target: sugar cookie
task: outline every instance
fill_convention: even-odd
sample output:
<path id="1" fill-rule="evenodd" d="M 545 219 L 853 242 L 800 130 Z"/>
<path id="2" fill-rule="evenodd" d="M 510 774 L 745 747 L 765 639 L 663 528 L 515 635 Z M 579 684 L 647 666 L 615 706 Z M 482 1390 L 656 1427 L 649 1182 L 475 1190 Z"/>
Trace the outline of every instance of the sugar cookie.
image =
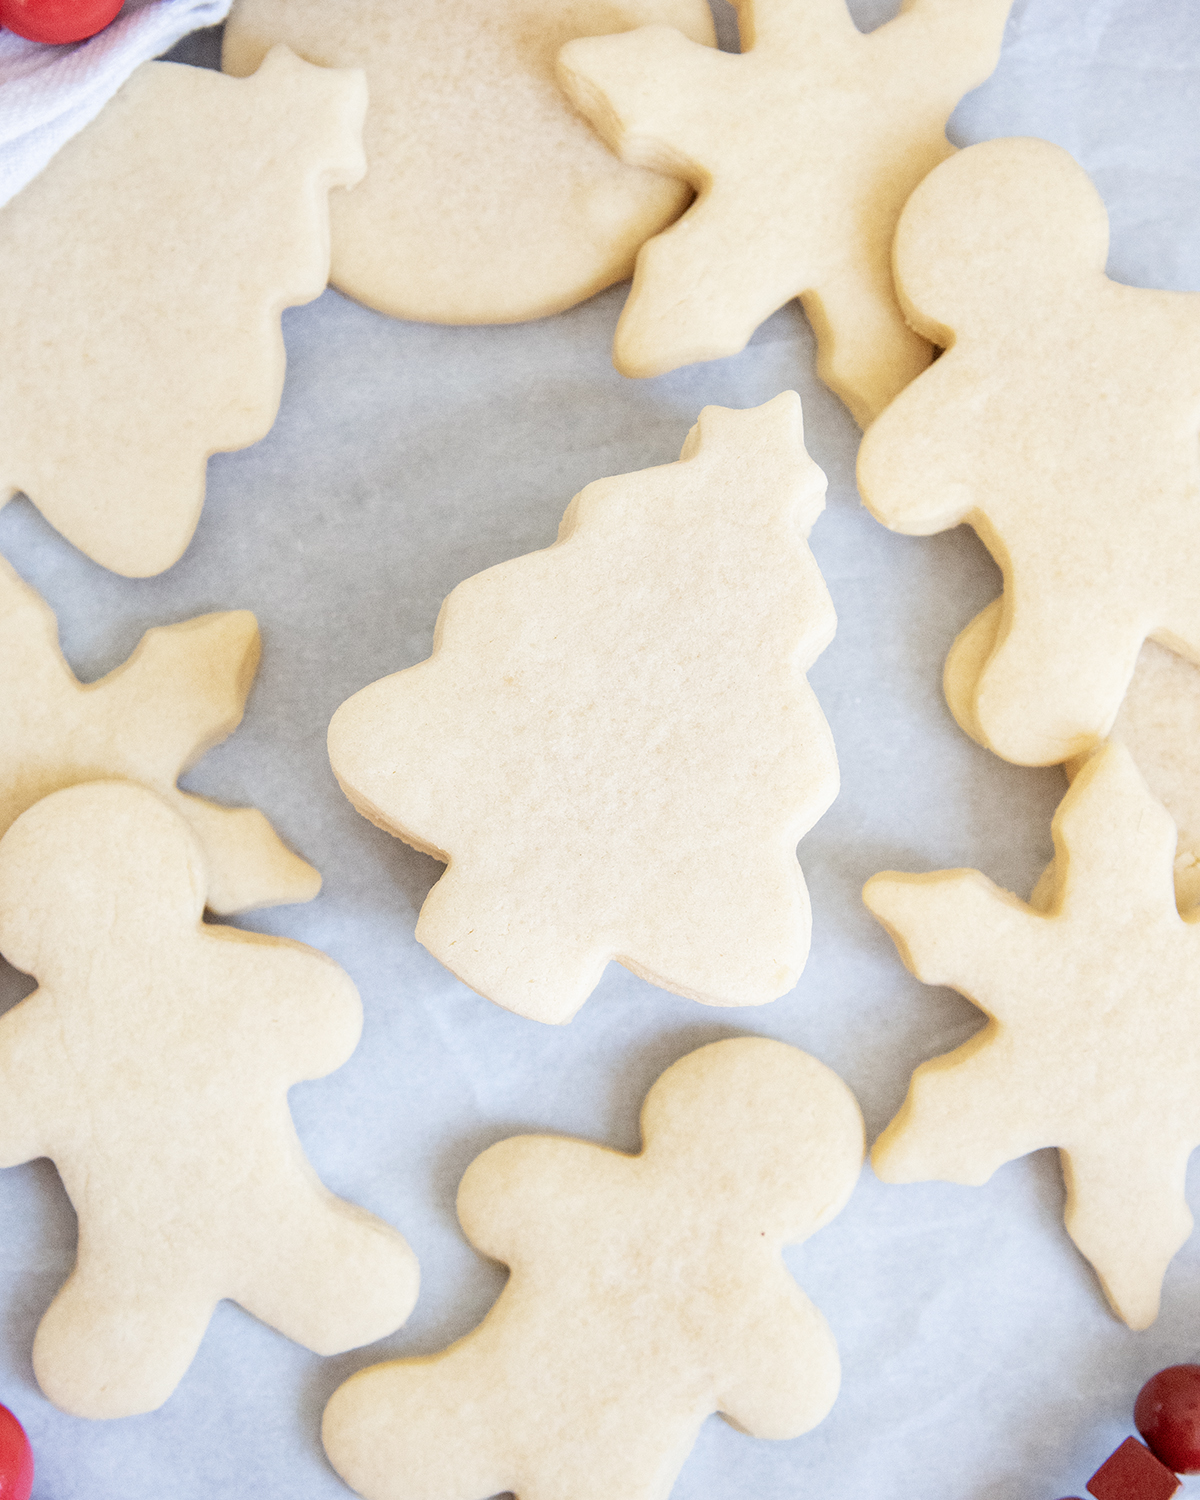
<path id="1" fill-rule="evenodd" d="M 22 490 L 57 529 L 92 559 L 126 576 L 155 575 L 178 560 L 195 530 L 204 498 L 206 460 L 213 452 L 247 447 L 268 432 L 278 408 L 286 365 L 279 316 L 284 307 L 316 298 L 326 284 L 329 256 L 327 190 L 355 182 L 364 172 L 360 136 L 366 89 L 360 74 L 317 70 L 280 48 L 253 79 L 239 82 L 205 69 L 166 63 L 144 63 L 105 107 L 0 214 L 0 505 Z"/>
<path id="2" fill-rule="evenodd" d="M 294 942 L 201 923 L 205 876 L 201 852 L 186 825 L 156 794 L 126 782 L 74 786 L 42 800 L 18 819 L 0 842 L 0 952 L 42 986 L 0 1019 L 0 1167 L 48 1156 L 55 1162 L 80 1221 L 77 1265 L 41 1321 L 32 1352 L 37 1381 L 53 1403 L 78 1416 L 113 1417 L 154 1410 L 167 1399 L 189 1366 L 219 1298 L 230 1297 L 279 1331 L 324 1355 L 371 1342 L 403 1323 L 417 1295 L 416 1260 L 397 1231 L 328 1191 L 317 1178 L 296 1136 L 285 1096 L 292 1083 L 323 1076 L 347 1061 L 360 1035 L 361 1009 L 353 983 L 331 959 Z"/>
<path id="3" fill-rule="evenodd" d="M 60 651 L 54 613 L 0 556 L 0 698 L 4 702 L 5 734 L 0 739 L 0 835 L 22 811 L 49 793 L 77 782 L 123 778 L 154 788 L 188 822 L 203 847 L 208 874 L 208 907 L 218 915 L 314 898 L 321 886 L 321 875 L 282 843 L 263 814 L 254 808 L 228 808 L 177 789 L 176 780 L 206 751 L 225 739 L 239 724 L 259 660 L 260 640 L 256 619 L 248 610 L 215 614 L 148 631 L 129 660 L 100 680 L 86 686 L 77 680 Z"/>
<path id="4" fill-rule="evenodd" d="M 957 720 L 980 743 L 1018 764 L 1053 764 L 1090 751 L 1111 727 L 1147 636 L 1200 663 L 1200 295 L 1133 289 L 1106 278 L 1107 216 L 1085 173 L 1062 148 L 1037 140 L 998 140 L 971 147 L 938 168 L 913 195 L 901 218 L 894 251 L 897 283 L 908 317 L 921 332 L 952 348 L 893 403 L 863 438 L 858 467 L 861 494 L 874 515 L 894 530 L 923 536 L 966 522 L 977 531 L 1004 573 L 1004 595 L 965 628 L 946 662 L 946 692 Z"/>
<path id="5" fill-rule="evenodd" d="M 1195 1000 L 1200 983 L 1200 911 L 1185 921 L 1176 909 L 1171 877 L 1177 836 L 1171 818 L 1150 793 L 1123 745 L 1104 746 L 1080 771 L 1054 818 L 1055 864 L 1034 908 L 970 869 L 925 875 L 879 874 L 866 884 L 863 900 L 891 934 L 907 967 L 924 983 L 954 986 L 989 1016 L 988 1025 L 957 1050 L 922 1064 L 914 1073 L 905 1105 L 875 1144 L 874 1171 L 888 1183 L 938 1178 L 968 1184 L 982 1184 L 1001 1164 L 1039 1148 L 1058 1146 L 1067 1187 L 1066 1228 L 1099 1277 L 1114 1310 L 1133 1328 L 1145 1328 L 1156 1318 L 1163 1275 L 1193 1226 L 1183 1192 L 1188 1155 L 1200 1141 L 1200 1031 Z"/>
<path id="6" fill-rule="evenodd" d="M 677 463 L 596 482 L 571 501 L 554 547 L 498 565 L 458 586 L 442 605 L 430 659 L 363 689 L 339 708 L 328 731 L 330 760 L 344 791 L 364 816 L 451 865 L 421 908 L 417 939 L 477 993 L 534 1020 L 566 1022 L 587 998 L 611 958 L 656 983 L 709 1005 L 759 1005 L 794 986 L 807 954 L 811 916 L 794 847 L 837 794 L 837 765 L 829 728 L 803 675 L 834 634 L 833 605 L 804 538 L 823 505 L 825 478 L 804 450 L 800 400 L 790 391 L 752 411 L 705 408 Z"/>
<path id="7" fill-rule="evenodd" d="M 334 285 L 367 305 L 393 316 L 452 324 L 514 322 L 563 310 L 631 274 L 638 246 L 681 213 L 691 194 L 677 179 L 619 163 L 570 107 L 555 82 L 554 63 L 560 45 L 572 38 L 666 21 L 705 46 L 716 40 L 706 0 L 382 0 L 238 0 L 225 29 L 223 67 L 236 75 L 252 71 L 272 43 L 283 42 L 314 63 L 365 68 L 371 95 L 364 136 L 370 171 L 360 190 L 331 204 Z"/>
<path id="8" fill-rule="evenodd" d="M 754 1437 L 790 1438 L 815 1427 L 833 1404 L 839 1384 L 838 1352 L 825 1320 L 794 1283 L 781 1260 L 782 1246 L 805 1239 L 837 1215 L 855 1186 L 863 1158 L 863 1123 L 856 1101 L 841 1079 L 816 1060 L 780 1042 L 746 1038 L 719 1042 L 692 1053 L 664 1072 L 647 1096 L 642 1114 L 643 1152 L 633 1157 L 577 1140 L 528 1135 L 499 1142 L 474 1161 L 459 1186 L 458 1211 L 465 1234 L 480 1251 L 508 1265 L 513 1274 L 482 1325 L 439 1355 L 382 1364 L 360 1371 L 336 1391 L 324 1414 L 323 1440 L 334 1468 L 366 1500 L 479 1500 L 509 1489 L 521 1500 L 558 1496 L 581 1500 L 665 1500 L 704 1419 L 716 1410 Z"/>
<path id="9" fill-rule="evenodd" d="M 736 0 L 743 45 L 741 56 L 703 50 L 667 27 L 571 42 L 560 54 L 560 78 L 566 91 L 624 161 L 675 173 L 695 186 L 700 196 L 678 224 L 644 245 L 614 345 L 614 363 L 626 375 L 647 376 L 740 352 L 759 323 L 791 299 L 799 296 L 817 334 L 819 374 L 864 426 L 930 362 L 930 345 L 906 325 L 893 290 L 889 251 L 903 202 L 926 174 L 952 152 L 945 124 L 963 94 L 984 81 L 996 65 L 1010 0 L 909 0 L 898 17 L 863 36 L 840 0 Z"/>

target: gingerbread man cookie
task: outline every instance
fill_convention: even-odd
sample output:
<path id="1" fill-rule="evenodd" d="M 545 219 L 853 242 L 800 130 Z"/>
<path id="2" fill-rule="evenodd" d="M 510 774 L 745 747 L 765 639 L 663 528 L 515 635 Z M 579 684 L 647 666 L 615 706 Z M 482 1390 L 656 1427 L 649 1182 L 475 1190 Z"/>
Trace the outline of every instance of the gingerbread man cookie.
<path id="1" fill-rule="evenodd" d="M 1109 231 L 1104 206 L 1083 170 L 1059 147 L 1038 140 L 999 140 L 972 147 L 939 167 L 913 195 L 900 221 L 895 250 L 896 281 L 909 319 L 926 335 L 952 348 L 893 403 L 863 439 L 858 466 L 860 490 L 872 513 L 894 530 L 923 536 L 966 522 L 976 530 L 1004 572 L 1004 593 L 963 630 L 946 661 L 945 694 L 960 725 L 978 741 L 1014 763 L 1052 764 L 1089 752 L 1112 726 L 1143 643 L 1149 636 L 1196 663 L 1200 654 L 1200 295 L 1132 289 L 1104 276 Z"/>
<path id="2" fill-rule="evenodd" d="M 1043 1147 L 1058 1146 L 1067 1187 L 1066 1228 L 1095 1270 L 1116 1313 L 1136 1329 L 1155 1319 L 1166 1266 L 1192 1230 L 1183 1188 L 1187 1158 L 1200 1139 L 1200 1029 L 1195 998 L 1200 987 L 1200 910 L 1183 919 L 1175 906 L 1172 874 L 1177 834 L 1171 819 L 1149 791 L 1123 745 L 1106 745 L 1080 771 L 1054 818 L 1055 863 L 1029 906 L 971 869 L 925 875 L 879 874 L 865 885 L 864 901 L 892 936 L 906 965 L 922 982 L 955 987 L 989 1016 L 988 1025 L 955 1051 L 922 1064 L 914 1074 L 905 1104 L 874 1146 L 872 1161 L 878 1176 L 891 1183 L 935 1178 L 980 1185 L 1003 1163 Z"/>
<path id="3" fill-rule="evenodd" d="M 333 1467 L 367 1500 L 479 1500 L 509 1489 L 521 1500 L 558 1496 L 581 1500 L 665 1500 L 705 1417 L 718 1410 L 740 1429 L 763 1438 L 793 1438 L 819 1423 L 833 1403 L 839 1384 L 837 1349 L 826 1323 L 785 1270 L 781 1247 L 807 1238 L 837 1215 L 857 1181 L 863 1155 L 863 1121 L 851 1091 L 828 1067 L 777 1041 L 745 1038 L 705 1046 L 670 1067 L 650 1089 L 642 1113 L 643 1152 L 633 1157 L 577 1140 L 532 1136 L 504 1140 L 475 1160 L 461 1182 L 457 1209 L 466 1235 L 479 1250 L 511 1267 L 511 1278 L 481 1326 L 441 1354 L 371 1366 L 342 1385 L 326 1408 L 322 1436 Z"/>
<path id="4" fill-rule="evenodd" d="M 677 463 L 593 483 L 571 502 L 553 547 L 491 568 L 457 587 L 442 606 L 430 659 L 363 689 L 340 708 L 329 727 L 329 756 L 342 787 L 364 816 L 451 865 L 422 906 L 416 937 L 475 991 L 522 1015 L 549 1022 L 567 1022 L 591 992 L 610 958 L 675 992 L 716 1005 L 760 1004 L 792 988 L 807 956 L 810 915 L 794 847 L 837 794 L 837 764 L 829 729 L 803 674 L 833 636 L 835 612 L 804 536 L 823 506 L 825 478 L 804 450 L 799 398 L 790 392 L 752 411 L 705 408 Z"/>
<path id="5" fill-rule="evenodd" d="M 554 75 L 556 52 L 569 39 L 665 21 L 708 48 L 716 40 L 707 0 L 413 0 L 337 0 L 237 0 L 224 34 L 223 67 L 236 75 L 252 72 L 272 43 L 283 42 L 314 63 L 364 68 L 371 95 L 364 136 L 370 172 L 359 190 L 332 203 L 333 284 L 367 305 L 394 316 L 445 323 L 501 323 L 539 317 L 571 306 L 631 274 L 638 246 L 681 213 L 691 194 L 677 179 L 617 162 L 561 94 Z"/>
<path id="6" fill-rule="evenodd" d="M 217 915 L 314 898 L 321 886 L 321 875 L 284 845 L 260 810 L 226 807 L 178 790 L 175 782 L 204 752 L 224 740 L 239 724 L 259 660 L 260 640 L 256 619 L 248 610 L 215 614 L 148 631 L 129 660 L 96 683 L 80 684 L 59 650 L 56 617 L 39 595 L 0 556 L 0 700 L 4 702 L 5 732 L 0 741 L 0 835 L 22 811 L 53 791 L 79 782 L 124 778 L 152 787 L 186 819 L 203 847 L 208 874 L 207 905 Z"/>
<path id="7" fill-rule="evenodd" d="M 210 70 L 166 63 L 142 65 L 96 117 L 0 214 L 0 505 L 22 490 L 57 529 L 92 559 L 126 576 L 150 576 L 172 565 L 186 548 L 200 516 L 209 454 L 248 446 L 265 435 L 275 418 L 284 379 L 285 355 L 278 316 L 285 307 L 313 299 L 324 289 L 328 272 L 328 189 L 357 181 L 364 171 L 360 133 L 366 98 L 362 75 L 317 69 L 279 48 L 250 81 L 232 81 Z"/>
<path id="8" fill-rule="evenodd" d="M 613 361 L 626 375 L 647 376 L 739 352 L 764 318 L 799 296 L 817 334 L 819 374 L 864 426 L 930 362 L 931 346 L 907 326 L 894 294 L 890 258 L 894 229 L 904 201 L 924 176 L 952 152 L 945 125 L 963 94 L 983 82 L 995 67 L 1011 0 L 908 0 L 899 16 L 867 35 L 859 33 L 843 0 L 736 0 L 743 47 L 741 56 L 706 50 L 666 27 L 572 42 L 560 53 L 559 74 L 565 90 L 624 161 L 675 173 L 695 186 L 699 198 L 677 224 L 645 245 L 639 254 L 633 288 L 617 330 Z"/>
<path id="9" fill-rule="evenodd" d="M 0 952 L 41 986 L 0 1019 L 0 1167 L 51 1157 L 80 1219 L 77 1265 L 40 1322 L 32 1354 L 38 1381 L 53 1403 L 78 1416 L 113 1417 L 154 1410 L 167 1399 L 188 1368 L 219 1298 L 229 1297 L 281 1332 L 319 1353 L 330 1354 L 379 1339 L 404 1322 L 418 1291 L 416 1261 L 400 1234 L 320 1184 L 296 1136 L 285 1096 L 295 1082 L 324 1076 L 349 1059 L 361 1029 L 361 1007 L 352 982 L 330 958 L 297 943 L 201 922 L 206 875 L 199 847 L 184 822 L 154 793 L 125 782 L 80 785 L 52 794 L 19 817 L 0 842 Z"/>

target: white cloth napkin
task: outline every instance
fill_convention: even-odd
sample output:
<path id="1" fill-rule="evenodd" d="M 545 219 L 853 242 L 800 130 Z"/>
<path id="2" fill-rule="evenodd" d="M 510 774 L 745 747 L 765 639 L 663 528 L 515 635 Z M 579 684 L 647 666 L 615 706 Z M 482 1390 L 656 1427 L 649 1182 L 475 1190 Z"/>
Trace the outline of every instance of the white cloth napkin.
<path id="1" fill-rule="evenodd" d="M 165 52 L 190 31 L 222 22 L 230 9 L 231 0 L 126 0 L 123 10 L 108 28 L 85 42 L 56 46 L 32 42 L 0 28 L 0 205 L 8 201 L 40 171 L 63 144 L 90 122 L 138 65 Z"/>

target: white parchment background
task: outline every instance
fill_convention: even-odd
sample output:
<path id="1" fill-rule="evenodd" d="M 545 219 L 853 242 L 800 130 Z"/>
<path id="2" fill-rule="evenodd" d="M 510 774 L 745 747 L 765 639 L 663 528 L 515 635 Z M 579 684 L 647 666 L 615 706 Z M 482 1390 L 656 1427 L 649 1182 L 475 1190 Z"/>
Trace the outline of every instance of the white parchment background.
<path id="1" fill-rule="evenodd" d="M 207 509 L 186 557 L 160 579 L 131 583 L 88 563 L 19 499 L 0 513 L 0 549 L 57 609 L 68 659 L 89 680 L 121 662 L 147 627 L 222 608 L 253 608 L 264 631 L 264 660 L 242 729 L 196 768 L 186 784 L 224 802 L 257 804 L 326 877 L 319 900 L 246 919 L 329 951 L 358 982 L 367 1020 L 358 1054 L 332 1078 L 296 1087 L 290 1098 L 307 1152 L 327 1184 L 401 1227 L 422 1261 L 422 1296 L 406 1329 L 372 1349 L 321 1360 L 223 1303 L 186 1380 L 158 1414 L 100 1425 L 63 1416 L 39 1395 L 28 1358 L 35 1325 L 73 1261 L 74 1216 L 48 1162 L 0 1172 L 0 1400 L 18 1411 L 36 1445 L 38 1500 L 315 1500 L 347 1494 L 323 1458 L 317 1428 L 325 1399 L 350 1372 L 387 1354 L 433 1352 L 477 1323 L 504 1280 L 463 1241 L 452 1208 L 461 1171 L 489 1143 L 523 1130 L 569 1133 L 632 1150 L 641 1096 L 667 1063 L 707 1040 L 747 1032 L 786 1038 L 831 1064 L 858 1093 L 873 1138 L 899 1105 L 915 1064 L 962 1041 L 981 1021 L 966 1000 L 912 980 L 858 898 L 873 871 L 973 865 L 1025 896 L 1050 854 L 1049 820 L 1065 786 L 1058 771 L 1011 768 L 969 742 L 954 726 L 940 694 L 941 661 L 956 632 L 998 589 L 998 573 L 968 530 L 922 540 L 891 536 L 860 507 L 852 478 L 857 429 L 814 375 L 811 335 L 794 305 L 770 319 L 741 356 L 639 383 L 614 374 L 608 353 L 624 287 L 563 315 L 514 328 L 449 329 L 390 321 L 332 292 L 284 317 L 290 364 L 280 417 L 262 444 L 210 462 Z M 790 386 L 802 393 L 809 448 L 830 477 L 829 504 L 811 539 L 839 612 L 838 636 L 810 676 L 836 737 L 844 785 L 838 801 L 800 848 L 815 907 L 812 959 L 793 994 L 760 1010 L 707 1010 L 612 967 L 572 1025 L 550 1029 L 505 1013 L 460 986 L 412 939 L 415 913 L 441 867 L 361 820 L 337 791 L 323 744 L 331 712 L 358 687 L 427 656 L 440 599 L 465 576 L 552 541 L 565 504 L 589 480 L 671 460 L 703 404 L 756 405 Z M 1062 1185 L 1054 1152 L 1005 1166 L 986 1187 L 880 1185 L 868 1169 L 844 1214 L 788 1261 L 840 1340 L 845 1380 L 834 1414 L 813 1434 L 785 1444 L 756 1441 L 710 1419 L 677 1483 L 674 1500 L 1050 1500 L 1075 1493 L 1128 1430 L 1135 1390 L 1159 1366 L 1200 1356 L 1200 1236 L 1171 1265 L 1158 1324 L 1136 1335 L 1115 1321 L 1061 1225 Z M 1016 0 L 998 73 L 956 111 L 951 134 L 961 144 L 999 135 L 1038 134 L 1068 147 L 1092 174 L 1113 216 L 1112 276 L 1135 285 L 1200 291 L 1200 4 L 1195 0 Z M 891 0 L 861 0 L 852 7 L 864 28 L 893 13 Z M 28 980 L 0 966 L 0 1006 L 28 992 Z M 213 38 L 199 36 L 182 55 L 210 60 Z"/>

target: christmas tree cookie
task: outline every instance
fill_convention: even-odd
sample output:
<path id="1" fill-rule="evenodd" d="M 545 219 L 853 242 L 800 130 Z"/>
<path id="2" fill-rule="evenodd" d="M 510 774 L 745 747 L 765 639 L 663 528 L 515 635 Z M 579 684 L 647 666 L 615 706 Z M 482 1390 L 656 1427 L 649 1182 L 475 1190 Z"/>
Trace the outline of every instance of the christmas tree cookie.
<path id="1" fill-rule="evenodd" d="M 843 0 L 736 0 L 743 50 L 740 56 L 706 50 L 665 26 L 569 43 L 559 57 L 562 86 L 624 161 L 682 176 L 697 190 L 698 199 L 678 223 L 642 248 L 630 297 L 617 329 L 613 360 L 625 375 L 646 376 L 739 352 L 762 320 L 799 296 L 817 334 L 819 374 L 864 426 L 930 362 L 931 345 L 908 326 L 894 295 L 890 258 L 893 233 L 903 203 L 922 178 L 952 152 L 944 126 L 963 94 L 984 81 L 996 65 L 1010 0 L 908 0 L 900 15 L 865 36 L 858 31 Z"/>
<path id="2" fill-rule="evenodd" d="M 358 300 L 392 316 L 454 324 L 512 322 L 558 312 L 629 276 L 641 243 L 678 216 L 691 194 L 677 179 L 618 162 L 564 98 L 554 78 L 555 54 L 569 39 L 664 21 L 709 47 L 715 36 L 707 0 L 455 0 L 406 0 L 403 5 L 361 0 L 236 0 L 224 34 L 223 67 L 238 76 L 254 71 L 271 44 L 282 42 L 313 63 L 364 68 L 371 93 L 364 135 L 369 171 L 361 188 L 331 204 L 333 283 Z"/>
<path id="3" fill-rule="evenodd" d="M 0 739 L 0 835 L 28 807 L 55 790 L 80 782 L 124 778 L 155 789 L 189 823 L 203 850 L 207 871 L 207 905 L 218 915 L 313 898 L 321 888 L 319 873 L 284 846 L 260 810 L 226 807 L 178 790 L 176 781 L 204 752 L 224 740 L 239 724 L 259 660 L 260 640 L 256 619 L 248 610 L 214 614 L 148 631 L 127 663 L 88 686 L 78 681 L 60 651 L 55 616 L 38 594 L 0 556 L 0 700 L 4 702 L 5 732 Z"/>
<path id="4" fill-rule="evenodd" d="M 897 282 L 909 319 L 948 352 L 894 401 L 863 439 L 858 466 L 860 490 L 872 513 L 894 530 L 923 536 L 967 522 L 976 530 L 1004 572 L 1004 593 L 962 631 L 945 664 L 946 697 L 960 725 L 979 742 L 1014 763 L 1053 764 L 1088 752 L 1109 732 L 1147 637 L 1200 664 L 1200 295 L 1133 289 L 1105 277 L 1108 229 L 1104 206 L 1083 170 L 1059 147 L 1037 140 L 996 140 L 972 147 L 940 166 L 913 195 L 901 218 L 894 251 Z"/>
<path id="5" fill-rule="evenodd" d="M 439 1355 L 380 1364 L 357 1373 L 335 1393 L 325 1412 L 322 1437 L 334 1468 L 367 1500 L 479 1500 L 509 1489 L 521 1500 L 558 1496 L 581 1500 L 665 1500 L 705 1417 L 718 1410 L 741 1430 L 762 1438 L 792 1438 L 819 1423 L 834 1402 L 839 1382 L 837 1349 L 825 1321 L 786 1272 L 781 1247 L 807 1238 L 839 1213 L 859 1176 L 864 1126 L 854 1097 L 835 1074 L 806 1054 L 776 1041 L 737 1038 L 701 1048 L 666 1070 L 648 1094 L 642 1114 L 643 1152 L 632 1157 L 577 1140 L 534 1136 L 503 1140 L 474 1161 L 459 1186 L 458 1211 L 465 1232 L 477 1249 L 511 1267 L 511 1278 L 481 1326 Z"/>
<path id="6" fill-rule="evenodd" d="M 0 214 L 0 505 L 23 490 L 51 524 L 92 559 L 126 576 L 155 575 L 178 560 L 195 530 L 205 496 L 205 462 L 212 453 L 252 445 L 270 429 L 280 401 L 286 360 L 278 316 L 285 307 L 317 297 L 328 275 L 328 189 L 355 182 L 364 172 L 360 132 L 366 92 L 361 74 L 316 69 L 280 48 L 249 81 L 233 81 L 207 69 L 157 62 L 141 66 L 97 116 Z"/>
<path id="7" fill-rule="evenodd" d="M 1177 835 L 1170 817 L 1151 794 L 1123 745 L 1104 746 L 1080 771 L 1054 819 L 1055 863 L 1029 906 L 971 869 L 925 875 L 879 874 L 866 884 L 863 899 L 892 936 L 906 965 L 922 982 L 955 987 L 989 1016 L 988 1025 L 957 1050 L 917 1068 L 904 1106 L 876 1143 L 871 1157 L 877 1175 L 889 1183 L 939 1179 L 980 1185 L 1004 1162 L 1041 1148 L 1058 1146 L 1067 1187 L 1066 1229 L 1092 1264 L 1116 1313 L 1136 1329 L 1155 1320 L 1166 1266 L 1192 1230 L 1183 1182 L 1189 1153 L 1200 1143 L 1200 910 L 1185 921 L 1176 908 L 1172 875 Z"/>
<path id="8" fill-rule="evenodd" d="M 326 1075 L 348 1059 L 359 1037 L 362 1011 L 353 984 L 332 959 L 296 943 L 201 922 L 206 877 L 200 850 L 186 825 L 156 793 L 110 781 L 54 792 L 21 816 L 0 841 L 0 952 L 41 986 L 0 1019 L 0 1167 L 51 1157 L 79 1217 L 77 1265 L 41 1320 L 32 1351 L 37 1380 L 51 1401 L 74 1415 L 105 1418 L 150 1411 L 165 1402 L 190 1365 L 218 1299 L 232 1298 L 271 1326 L 318 1353 L 330 1354 L 373 1341 L 403 1323 L 418 1291 L 416 1260 L 398 1232 L 323 1187 L 298 1141 L 285 1097 L 293 1083 Z"/>
<path id="9" fill-rule="evenodd" d="M 675 992 L 715 1005 L 757 1005 L 787 992 L 796 982 L 809 948 L 809 904 L 794 847 L 836 795 L 838 767 L 828 727 L 803 674 L 834 634 L 834 608 L 804 537 L 823 506 L 825 479 L 804 450 L 799 398 L 788 392 L 752 411 L 705 408 L 676 463 L 593 483 L 571 502 L 554 547 L 496 566 L 458 586 L 443 604 L 429 660 L 363 689 L 339 709 L 329 728 L 329 754 L 340 783 L 360 813 L 450 865 L 423 905 L 416 935 L 444 964 L 480 994 L 520 1014 L 548 1022 L 567 1022 L 588 996 L 610 958 Z"/>

